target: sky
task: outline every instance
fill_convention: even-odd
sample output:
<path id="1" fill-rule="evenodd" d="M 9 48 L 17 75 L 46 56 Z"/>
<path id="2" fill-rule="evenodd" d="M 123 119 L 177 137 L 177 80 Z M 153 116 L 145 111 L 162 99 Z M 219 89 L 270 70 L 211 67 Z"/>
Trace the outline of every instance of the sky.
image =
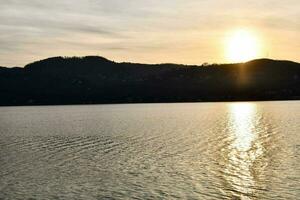
<path id="1" fill-rule="evenodd" d="M 225 41 L 234 30 L 245 29 L 249 30 L 259 39 L 262 50 L 259 57 L 289 60 L 300 62 L 300 0 L 294 0 L 179 0 L 0 0 L 0 66 L 23 66 L 31 62 L 54 56 L 77 56 L 96 55 L 103 56 L 115 61 L 137 62 L 144 63 L 176 63 L 189 64 L 216 63 L 227 63 Z"/>

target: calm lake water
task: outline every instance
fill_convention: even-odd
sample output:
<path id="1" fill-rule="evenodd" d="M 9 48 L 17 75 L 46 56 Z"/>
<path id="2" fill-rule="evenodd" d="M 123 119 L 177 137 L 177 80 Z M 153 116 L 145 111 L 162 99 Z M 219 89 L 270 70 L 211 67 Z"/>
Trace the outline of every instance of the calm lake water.
<path id="1" fill-rule="evenodd" d="M 285 102 L 221 103 L 160 104 L 68 106 L 12 107 L 0 107 L 0 199 L 244 199 L 300 199 L 300 101 Z"/>

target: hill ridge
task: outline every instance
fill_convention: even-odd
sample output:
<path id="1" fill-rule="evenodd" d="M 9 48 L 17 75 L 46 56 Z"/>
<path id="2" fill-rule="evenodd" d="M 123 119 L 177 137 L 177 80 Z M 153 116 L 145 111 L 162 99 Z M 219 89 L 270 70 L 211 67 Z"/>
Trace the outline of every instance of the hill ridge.
<path id="1" fill-rule="evenodd" d="M 267 59 L 258 59 L 244 63 L 228 64 L 194 65 L 170 64 L 148 64 L 117 62 L 98 56 L 88 56 L 86 57 L 54 57 L 31 63 L 22 68 L 0 68 L 0 105 L 42 105 L 108 103 L 134 103 L 157 102 L 187 102 L 210 101 L 236 101 L 300 99 L 300 63 Z"/>

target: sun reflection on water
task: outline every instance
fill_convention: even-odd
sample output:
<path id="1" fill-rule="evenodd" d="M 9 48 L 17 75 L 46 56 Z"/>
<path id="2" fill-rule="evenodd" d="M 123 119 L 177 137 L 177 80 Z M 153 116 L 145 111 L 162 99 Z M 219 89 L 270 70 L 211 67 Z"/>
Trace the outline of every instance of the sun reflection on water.
<path id="1" fill-rule="evenodd" d="M 254 165 L 257 158 L 263 153 L 261 144 L 260 144 L 258 136 L 255 130 L 258 122 L 257 111 L 256 104 L 252 103 L 237 103 L 229 105 L 229 122 L 230 132 L 229 132 L 231 140 L 230 141 L 228 155 L 228 161 L 225 172 L 230 175 L 226 177 L 228 184 L 229 182 L 235 195 L 242 199 L 250 199 L 254 192 L 253 188 L 257 187 L 256 186 L 256 180 L 255 174 L 257 170 Z"/>
<path id="2" fill-rule="evenodd" d="M 256 109 L 255 104 L 247 103 L 238 103 L 236 104 L 232 104 L 230 107 L 231 121 L 232 123 L 235 140 L 233 144 L 234 148 L 240 152 L 244 152 L 248 151 L 251 147 L 252 142 L 254 141 L 256 136 L 253 132 L 254 126 L 254 120 Z"/>

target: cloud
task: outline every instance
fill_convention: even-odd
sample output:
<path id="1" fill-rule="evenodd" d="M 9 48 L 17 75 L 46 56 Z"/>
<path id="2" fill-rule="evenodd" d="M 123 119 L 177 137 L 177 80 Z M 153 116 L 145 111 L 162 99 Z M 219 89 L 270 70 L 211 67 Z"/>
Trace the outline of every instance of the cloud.
<path id="1" fill-rule="evenodd" d="M 64 55 L 79 54 L 88 54 L 100 52 L 108 56 L 135 59 L 149 57 L 153 58 L 152 62 L 165 62 L 161 60 L 154 60 L 163 54 L 169 58 L 176 54 L 169 62 L 176 62 L 184 59 L 178 57 L 179 52 L 183 55 L 191 55 L 188 60 L 194 63 L 201 61 L 210 61 L 211 57 L 215 57 L 215 62 L 221 62 L 219 53 L 216 49 L 217 41 L 221 40 L 227 30 L 241 26 L 251 26 L 268 32 L 270 38 L 276 40 L 274 32 L 290 32 L 289 36 L 299 35 L 300 29 L 299 20 L 300 16 L 298 0 L 287 0 L 283 2 L 278 0 L 267 0 L 263 1 L 255 0 L 234 1 L 230 0 L 150 0 L 53 0 L 49 1 L 33 0 L 0 0 L 0 57 L 1 65 L 23 65 L 35 59 L 41 59 L 59 53 Z M 288 44 L 281 44 L 286 51 Z M 294 47 L 288 51 L 300 51 Z M 207 51 L 213 55 L 207 57 Z M 191 56 L 195 57 L 193 62 Z M 295 55 L 290 58 L 295 59 Z"/>

